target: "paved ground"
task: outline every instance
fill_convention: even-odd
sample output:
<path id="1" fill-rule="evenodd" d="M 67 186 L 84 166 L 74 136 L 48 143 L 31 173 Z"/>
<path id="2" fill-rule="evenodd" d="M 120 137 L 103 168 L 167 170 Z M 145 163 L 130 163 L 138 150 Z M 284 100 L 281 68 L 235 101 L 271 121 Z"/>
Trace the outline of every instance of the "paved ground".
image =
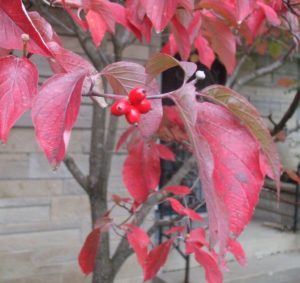
<path id="1" fill-rule="evenodd" d="M 260 258 L 249 258 L 247 267 L 240 267 L 237 263 L 233 262 L 229 263 L 230 272 L 226 273 L 224 277 L 224 283 L 300 283 L 300 252 L 291 252 L 287 253 L 283 253 L 265 256 Z M 183 283 L 184 273 L 183 271 L 175 271 L 161 274 L 160 277 L 163 281 L 157 283 L 167 282 L 168 283 Z M 195 267 L 190 270 L 190 283 L 205 283 L 203 269 Z"/>

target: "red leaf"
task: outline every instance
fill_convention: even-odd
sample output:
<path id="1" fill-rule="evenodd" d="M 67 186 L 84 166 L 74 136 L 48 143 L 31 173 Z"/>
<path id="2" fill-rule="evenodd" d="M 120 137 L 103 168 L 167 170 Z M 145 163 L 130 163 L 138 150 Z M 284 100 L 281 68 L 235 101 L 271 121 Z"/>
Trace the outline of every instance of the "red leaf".
<path id="1" fill-rule="evenodd" d="M 148 0 L 146 6 L 146 11 L 147 15 L 151 21 L 157 33 L 162 32 L 176 12 L 177 2 L 179 1 L 175 0 L 163 0 L 165 1 L 157 0 Z"/>
<path id="2" fill-rule="evenodd" d="M 143 35 L 146 40 L 146 42 L 150 43 L 152 35 L 152 27 L 153 27 L 152 23 L 146 14 L 146 8 L 143 1 L 141 0 L 127 0 L 126 3 L 126 14 L 129 25 L 132 25 L 137 31 L 138 32 L 134 32 L 134 29 L 130 28 L 141 41 Z"/>
<path id="3" fill-rule="evenodd" d="M 30 12 L 28 13 L 31 20 L 41 36 L 46 43 L 50 42 L 51 41 L 55 41 L 56 43 L 61 45 L 62 43 L 60 39 L 53 29 L 52 28 L 52 27 L 39 13 L 34 11 L 35 12 Z"/>
<path id="4" fill-rule="evenodd" d="M 35 66 L 27 58 L 19 58 L 11 56 L 0 58 L 0 134 L 0 139 L 5 143 L 9 134 L 9 132 L 12 127 L 25 111 L 31 108 L 33 97 L 37 94 L 38 72 Z"/>
<path id="5" fill-rule="evenodd" d="M 279 155 L 269 131 L 258 111 L 257 111 L 253 105 L 251 105 L 247 99 L 241 95 L 230 89 L 222 86 L 215 85 L 203 89 L 203 93 L 210 96 L 216 100 L 217 104 L 221 104 L 229 110 L 231 114 L 241 121 L 241 122 L 251 133 L 253 137 L 257 140 L 266 160 L 266 167 L 269 167 L 267 174 L 269 177 L 274 179 L 278 190 L 279 190 L 280 186 L 281 165 Z"/>
<path id="6" fill-rule="evenodd" d="M 87 275 L 94 271 L 96 257 L 99 243 L 101 234 L 101 230 L 102 229 L 98 228 L 92 231 L 87 237 L 82 248 L 78 257 L 78 261 L 82 271 L 84 273 Z"/>
<path id="7" fill-rule="evenodd" d="M 287 169 L 285 170 L 284 170 L 289 177 L 290 179 L 294 181 L 300 185 L 300 178 L 296 171 L 294 171 L 290 169 L 291 170 Z"/>
<path id="8" fill-rule="evenodd" d="M 131 90 L 139 86 L 145 88 L 147 91 L 146 76 L 145 69 L 143 66 L 136 63 L 128 62 L 122 61 L 124 62 L 119 62 L 113 63 L 107 66 L 101 71 L 101 75 L 105 77 L 108 81 L 116 94 L 127 95 Z M 158 91 L 158 87 L 156 90 Z"/>
<path id="9" fill-rule="evenodd" d="M 116 147 L 115 151 L 117 152 L 134 132 L 136 131 L 136 127 L 133 126 L 129 128 L 123 132 L 118 141 Z"/>
<path id="10" fill-rule="evenodd" d="M 58 44 L 57 43 L 52 41 L 48 43 L 48 46 L 51 51 L 53 55 L 53 58 L 50 58 L 49 61 L 50 64 L 52 69 L 55 73 L 65 73 L 85 71 L 87 74 L 91 74 L 96 71 L 95 70 L 95 69 L 88 61 L 84 59 L 80 56 L 73 52 L 62 47 Z"/>
<path id="11" fill-rule="evenodd" d="M 123 202 L 123 203 L 127 203 L 131 202 L 131 198 L 125 197 L 121 197 L 120 195 L 114 194 L 112 196 L 112 201 L 117 204 L 119 204 Z"/>
<path id="12" fill-rule="evenodd" d="M 145 71 L 144 67 L 138 64 L 129 62 L 118 62 L 109 65 L 102 70 L 101 75 L 105 77 L 108 81 L 113 89 L 115 93 L 119 94 L 126 95 L 133 89 L 137 87 L 141 87 L 145 89 L 148 95 L 154 95 L 159 94 L 159 88 L 157 82 L 153 80 L 149 81 L 147 80 L 148 76 Z M 152 110 L 145 114 L 141 116 L 141 120 L 138 125 L 139 129 L 144 137 L 149 137 L 153 135 L 158 129 L 160 125 L 163 113 L 162 110 L 162 103 L 160 99 L 153 99 L 151 102 Z"/>
<path id="13" fill-rule="evenodd" d="M 166 198 L 166 200 L 170 202 L 172 209 L 176 212 L 181 215 L 185 215 L 189 217 L 191 219 L 195 221 L 202 221 L 203 219 L 198 213 L 193 210 L 189 208 L 185 208 L 179 201 L 173 198 Z"/>
<path id="14" fill-rule="evenodd" d="M 173 151 L 163 144 L 157 144 L 155 145 L 157 150 L 158 150 L 159 157 L 163 159 L 171 161 L 175 161 L 176 159 L 176 157 Z"/>
<path id="15" fill-rule="evenodd" d="M 188 208 L 185 208 L 183 212 L 186 215 L 192 220 L 194 221 L 198 221 L 200 222 L 204 220 L 197 212 L 192 209 Z"/>
<path id="16" fill-rule="evenodd" d="M 180 23 L 176 17 L 172 19 L 171 30 L 177 43 L 177 47 L 182 60 L 187 60 L 190 54 L 191 50 L 191 45 L 188 32 L 184 26 Z"/>
<path id="17" fill-rule="evenodd" d="M 173 198 L 166 198 L 166 200 L 170 202 L 172 209 L 176 212 L 181 215 L 185 215 L 184 211 L 185 209 L 185 207 L 177 200 Z"/>
<path id="18" fill-rule="evenodd" d="M 197 108 L 194 106 L 197 104 L 196 97 L 196 89 L 194 85 L 194 82 L 190 82 L 185 84 L 178 90 L 173 94 L 176 95 L 176 104 L 180 105 L 181 109 L 183 109 L 181 115 L 189 116 L 189 120 L 192 126 L 193 125 L 195 124 L 197 119 Z"/>
<path id="19" fill-rule="evenodd" d="M 172 246 L 173 240 L 168 240 L 151 250 L 146 259 L 143 267 L 144 275 L 144 281 L 152 279 L 155 277 L 160 269 L 165 263 L 167 259 L 169 253 Z"/>
<path id="20" fill-rule="evenodd" d="M 47 157 L 49 162 L 54 168 L 57 167 L 64 158 L 67 147 L 69 142 L 71 131 L 76 121 L 80 105 L 81 97 L 81 92 L 85 74 L 77 72 L 78 73 L 61 74 L 55 75 L 43 83 L 38 96 L 34 103 L 32 111 L 32 117 L 35 128 L 37 141 Z"/>
<path id="21" fill-rule="evenodd" d="M 281 22 L 277 14 L 274 10 L 273 8 L 266 4 L 260 1 L 257 1 L 257 5 L 261 8 L 265 15 L 268 22 L 273 25 L 276 26 L 280 25 L 280 21 Z"/>
<path id="22" fill-rule="evenodd" d="M 165 188 L 164 187 L 164 191 L 166 191 L 172 193 L 176 195 L 184 196 L 190 194 L 191 194 L 191 192 L 190 188 L 189 188 L 185 186 L 170 186 Z"/>
<path id="23" fill-rule="evenodd" d="M 219 268 L 217 263 L 213 257 L 209 254 L 201 249 L 195 249 L 195 258 L 198 263 L 204 267 L 205 273 L 205 277 L 208 283 L 222 283 L 223 281 L 223 276 Z"/>
<path id="24" fill-rule="evenodd" d="M 194 44 L 197 49 L 200 62 L 207 66 L 209 69 L 215 59 L 215 55 L 212 49 L 209 45 L 208 41 L 200 34 L 199 34 L 195 40 Z"/>
<path id="25" fill-rule="evenodd" d="M 249 44 L 253 42 L 253 41 L 257 36 L 260 32 L 262 25 L 264 24 L 265 18 L 264 11 L 263 13 L 262 9 L 257 10 L 258 9 L 254 10 L 252 14 L 246 18 L 242 26 L 242 28 L 243 26 L 245 31 L 244 33 L 245 37 L 246 37 Z M 244 30 L 240 31 L 243 32 L 243 31 Z"/>
<path id="26" fill-rule="evenodd" d="M 228 244 L 228 251 L 232 253 L 237 261 L 240 263 L 238 264 L 245 265 L 247 263 L 246 256 L 244 251 L 242 247 L 239 242 L 233 239 L 229 239 Z"/>
<path id="27" fill-rule="evenodd" d="M 104 19 L 102 15 L 92 10 L 91 10 L 87 13 L 86 17 L 91 35 L 94 42 L 97 47 L 100 45 L 105 35 L 109 28 L 108 24 L 107 23 Z M 114 27 L 113 26 L 113 30 L 109 30 L 112 32 L 114 31 Z"/>
<path id="28" fill-rule="evenodd" d="M 178 52 L 178 48 L 177 43 L 173 34 L 170 34 L 169 38 L 166 44 L 162 47 L 161 52 L 163 54 L 164 54 L 168 55 L 173 56 Z"/>
<path id="29" fill-rule="evenodd" d="M 87 10 L 86 19 L 94 42 L 97 47 L 101 44 L 103 38 L 107 31 L 114 34 L 115 27 L 115 23 L 118 22 L 126 26 L 126 22 L 125 11 L 124 7 L 118 4 L 105 0 L 89 0 L 85 2 L 85 9 Z"/>
<path id="30" fill-rule="evenodd" d="M 229 74 L 233 72 L 236 62 L 236 41 L 235 37 L 231 31 L 227 24 L 226 24 L 214 15 L 207 12 L 203 18 L 203 24 L 205 29 L 208 33 L 208 36 L 211 42 L 211 46 L 214 51 L 218 54 L 220 60 L 225 66 Z"/>
<path id="31" fill-rule="evenodd" d="M 0 0 L 0 20 L 1 24 L 0 35 L 0 47 L 8 49 L 23 49 L 23 43 L 21 38 L 22 34 L 29 34 L 30 40 L 28 43 L 28 52 L 40 54 L 46 56 L 51 56 L 51 53 L 43 39 L 32 22 L 23 5 L 21 0 L 8 1 L 6 0 Z"/>
<path id="32" fill-rule="evenodd" d="M 80 14 L 78 10 L 83 8 L 83 4 L 81 0 L 56 0 L 53 2 L 62 4 L 64 8 L 71 17 L 75 23 L 79 25 L 83 30 L 87 30 L 88 29 L 88 25 L 86 21 L 86 20 L 81 19 Z M 73 10 L 74 8 L 75 10 L 75 11 Z"/>
<path id="33" fill-rule="evenodd" d="M 240 23 L 253 11 L 255 2 L 254 0 L 237 0 L 236 2 L 236 6 L 237 22 Z"/>
<path id="34" fill-rule="evenodd" d="M 149 237 L 146 232 L 142 229 L 138 227 L 132 225 L 128 225 L 129 229 L 127 232 L 127 238 L 130 245 L 134 251 L 138 259 L 139 265 L 143 266 L 146 260 L 148 253 L 148 247 L 151 243 L 151 241 Z"/>
<path id="35" fill-rule="evenodd" d="M 198 243 L 205 246 L 209 246 L 209 245 L 206 239 L 206 234 L 204 228 L 196 228 L 192 230 L 191 231 L 188 236 L 186 242 L 193 243 Z"/>
<path id="36" fill-rule="evenodd" d="M 146 138 L 150 137 L 155 134 L 158 130 L 161 123 L 162 118 L 163 114 L 162 101 L 161 99 L 152 99 L 151 101 L 151 105 L 152 109 L 147 113 L 142 115 L 141 118 L 140 122 L 138 123 L 138 127 L 142 135 Z M 154 92 L 153 93 L 153 89 L 149 94 L 149 90 L 148 89 L 148 93 L 150 96 L 152 92 L 152 94 L 158 94 Z"/>
<path id="37" fill-rule="evenodd" d="M 191 122 L 185 117 L 186 126 L 191 136 L 195 155 L 197 160 L 207 206 L 209 218 L 210 240 L 213 246 L 219 241 L 220 247 L 220 256 L 223 257 L 226 251 L 227 242 L 231 234 L 238 236 L 243 230 L 252 216 L 264 180 L 265 172 L 261 172 L 260 161 L 260 148 L 258 144 L 245 127 L 235 118 L 228 113 L 226 109 L 220 106 L 207 103 L 202 103 L 198 105 L 198 115 L 196 128 L 191 128 Z M 234 143 L 234 149 L 231 147 Z"/>
<path id="38" fill-rule="evenodd" d="M 185 227 L 183 226 L 176 226 L 174 227 L 173 227 L 165 231 L 164 232 L 165 235 L 170 235 L 176 233 L 182 233 L 185 229 Z"/>
<path id="39" fill-rule="evenodd" d="M 2 57 L 6 56 L 10 54 L 11 50 L 9 49 L 0 48 L 0 57 Z"/>
<path id="40" fill-rule="evenodd" d="M 157 151 L 155 145 L 151 143 L 147 144 L 143 140 L 139 139 L 140 140 L 136 140 L 135 145 L 131 147 L 127 158 L 125 161 L 122 172 L 124 184 L 133 198 L 139 203 L 144 202 L 147 198 L 150 192 L 156 189 L 159 183 L 160 173 L 160 159 Z"/>
<path id="41" fill-rule="evenodd" d="M 230 25 L 235 26 L 236 22 L 235 9 L 234 5 L 229 1 L 209 0 L 201 0 L 198 6 L 198 7 L 203 9 L 212 10 L 222 18 L 226 19 L 226 20 Z M 214 34 L 215 37 L 217 37 L 221 34 L 215 33 L 217 34 Z"/>
<path id="42" fill-rule="evenodd" d="M 296 86 L 298 82 L 297 81 L 297 80 L 291 78 L 285 77 L 278 79 L 276 83 L 278 86 L 288 88 L 294 86 Z"/>

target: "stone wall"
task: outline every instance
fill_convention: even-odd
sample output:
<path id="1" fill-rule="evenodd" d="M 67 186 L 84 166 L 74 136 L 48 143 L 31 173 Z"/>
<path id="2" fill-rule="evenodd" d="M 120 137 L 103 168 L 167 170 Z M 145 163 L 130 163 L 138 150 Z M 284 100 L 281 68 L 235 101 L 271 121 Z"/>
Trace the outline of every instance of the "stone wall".
<path id="1" fill-rule="evenodd" d="M 89 202 L 85 193 L 73 179 L 63 163 L 58 170 L 52 171 L 45 157 L 35 141 L 34 134 L 30 117 L 30 113 L 26 113 L 12 130 L 7 144 L 0 146 L 0 283 L 7 283 L 57 283 L 68 282 L 77 283 L 90 282 L 90 276 L 86 277 L 80 272 L 77 262 L 77 257 L 86 236 L 91 229 Z M 68 153 L 73 156 L 80 168 L 87 173 L 88 167 L 88 156 L 90 144 L 90 134 L 92 107 L 89 98 L 84 98 L 78 120 L 73 131 Z M 142 63 L 154 53 L 159 43 L 158 37 L 150 46 L 137 42 L 124 50 L 124 60 Z M 126 195 L 120 174 L 124 158 L 124 151 L 114 155 L 112 163 L 112 169 L 109 181 L 109 195 L 115 194 Z M 140 282 L 141 274 L 137 270 L 136 264 L 132 264 L 133 257 L 123 268 L 119 275 L 122 279 L 115 281 L 125 283 L 138 278 L 136 282 Z M 34 55 L 33 60 L 39 67 L 41 82 L 50 76 L 51 72 L 45 59 Z M 64 46 L 84 56 L 84 52 L 76 38 L 72 36 L 62 36 Z M 114 211 L 114 217 L 121 220 L 124 216 L 124 211 Z M 111 240 L 112 252 L 117 244 L 119 238 L 114 235 Z M 119 131 L 119 135 L 127 124 L 121 117 Z M 131 268 L 132 272 L 128 272 Z"/>
<path id="2" fill-rule="evenodd" d="M 299 81 L 300 75 L 300 68 L 297 62 L 288 62 L 279 70 L 274 73 L 257 79 L 241 89 L 240 92 L 248 98 L 251 103 L 255 105 L 265 119 L 270 128 L 273 128 L 268 117 L 271 114 L 273 120 L 278 123 L 288 108 L 295 95 L 295 90 L 291 90 L 278 85 L 278 80 L 284 78 L 289 77 Z M 276 192 L 264 189 L 260 196 L 260 201 L 255 212 L 255 216 L 259 219 L 281 225 L 284 228 L 291 229 L 293 225 L 294 209 L 296 186 L 294 185 L 287 190 L 283 190 L 281 194 L 281 200 L 278 204 Z M 300 160 L 300 136 L 299 131 L 295 131 L 288 135 L 286 141 L 276 143 L 281 159 L 283 167 L 290 170 L 296 170 Z M 272 59 L 266 58 L 258 57 L 256 61 L 249 62 L 243 72 L 248 72 L 264 64 L 270 63 Z M 300 113 L 299 109 L 288 122 L 287 127 L 288 132 L 296 128 L 300 122 Z M 298 217 L 300 223 L 300 213 Z"/>

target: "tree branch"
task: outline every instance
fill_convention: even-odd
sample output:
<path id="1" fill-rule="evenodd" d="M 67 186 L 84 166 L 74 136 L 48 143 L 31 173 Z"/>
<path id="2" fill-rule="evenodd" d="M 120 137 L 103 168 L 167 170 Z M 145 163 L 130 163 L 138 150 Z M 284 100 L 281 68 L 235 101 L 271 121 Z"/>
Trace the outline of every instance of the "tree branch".
<path id="1" fill-rule="evenodd" d="M 257 78 L 273 72 L 281 67 L 285 63 L 287 59 L 293 51 L 295 49 L 295 45 L 293 45 L 281 58 L 274 62 L 268 65 L 258 69 L 249 74 L 246 75 L 237 80 L 233 87 L 238 89 L 239 88 L 244 85 Z"/>
<path id="2" fill-rule="evenodd" d="M 161 202 L 167 196 L 161 192 L 157 192 L 149 197 L 148 199 L 142 206 L 137 213 L 135 218 L 133 224 L 137 226 L 140 226 L 154 206 Z M 121 265 L 132 252 L 131 248 L 130 248 L 128 243 L 127 238 L 123 238 L 120 242 L 112 258 L 113 266 L 116 273 Z M 164 187 L 174 185 L 179 183 L 196 164 L 196 163 L 193 157 L 190 157 L 172 177 L 167 183 Z"/>
<path id="3" fill-rule="evenodd" d="M 66 25 L 61 19 L 58 19 L 55 13 L 52 13 L 48 10 L 52 8 L 53 10 L 53 6 L 50 5 L 44 1 L 44 4 L 48 5 L 47 6 L 47 8 L 44 7 L 42 2 L 38 0 L 39 1 L 34 1 L 34 5 L 36 5 L 41 12 L 45 15 L 46 15 L 48 19 L 51 19 L 53 23 L 60 27 L 64 30 L 64 35 L 73 36 L 75 35 L 74 30 Z"/>
<path id="4" fill-rule="evenodd" d="M 288 121 L 294 114 L 298 107 L 300 99 L 300 89 L 298 89 L 294 97 L 294 98 L 289 107 L 279 122 L 279 123 L 276 124 L 271 132 L 272 137 L 273 136 L 275 135 L 283 129 Z"/>
<path id="5" fill-rule="evenodd" d="M 102 54 L 100 57 L 98 50 L 95 46 L 90 35 L 86 32 L 84 31 L 74 23 L 73 22 L 73 27 L 76 34 L 79 40 L 81 46 L 87 55 L 94 66 L 97 70 L 101 70 L 105 65 L 107 65 L 109 60 Z"/>
<path id="6" fill-rule="evenodd" d="M 228 79 L 226 83 L 226 86 L 230 88 L 232 88 L 232 87 L 236 81 L 237 78 L 241 69 L 249 55 L 248 53 L 245 53 L 241 58 L 236 66 L 235 70 L 234 71 L 230 77 Z"/>
<path id="7" fill-rule="evenodd" d="M 148 229 L 147 233 L 150 237 L 153 233 L 155 233 L 158 228 L 161 227 L 174 225 L 177 222 L 181 221 L 187 215 L 177 215 L 177 216 L 169 220 L 163 220 L 157 221 Z M 203 206 L 206 202 L 204 201 L 198 201 L 190 207 L 191 209 L 195 210 Z"/>
<path id="8" fill-rule="evenodd" d="M 77 165 L 72 157 L 68 155 L 67 154 L 64 160 L 64 163 L 72 175 L 75 179 L 88 194 L 89 194 L 88 184 L 88 180 L 86 176 L 85 176 Z"/>

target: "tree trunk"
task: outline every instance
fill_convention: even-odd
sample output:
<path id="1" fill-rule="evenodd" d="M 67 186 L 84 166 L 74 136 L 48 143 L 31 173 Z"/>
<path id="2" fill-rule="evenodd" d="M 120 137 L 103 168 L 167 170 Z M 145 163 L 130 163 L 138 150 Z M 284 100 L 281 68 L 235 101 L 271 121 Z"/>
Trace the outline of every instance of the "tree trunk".
<path id="1" fill-rule="evenodd" d="M 109 234 L 110 233 L 106 232 L 101 234 L 98 246 L 94 272 L 93 273 L 92 283 L 113 283 L 115 275 L 110 257 Z M 93 225 L 96 223 L 97 219 L 103 215 L 107 210 L 107 206 L 106 197 L 102 195 L 98 194 L 90 195 L 91 212 L 91 216 Z"/>

